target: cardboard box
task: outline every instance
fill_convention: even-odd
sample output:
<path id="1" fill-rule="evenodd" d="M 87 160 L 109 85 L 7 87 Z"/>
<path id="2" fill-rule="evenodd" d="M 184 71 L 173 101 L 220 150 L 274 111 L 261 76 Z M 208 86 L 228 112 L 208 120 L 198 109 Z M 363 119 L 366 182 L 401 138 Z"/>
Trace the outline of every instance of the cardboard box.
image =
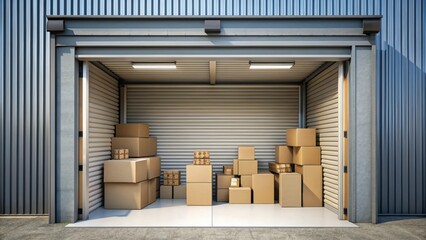
<path id="1" fill-rule="evenodd" d="M 149 136 L 149 125 L 145 124 L 135 123 L 131 123 L 129 124 L 117 124 L 116 127 L 116 132 L 115 136 L 118 137 L 131 137 L 144 138 L 148 138 Z"/>
<path id="2" fill-rule="evenodd" d="M 320 147 L 294 147 L 293 150 L 293 162 L 298 165 L 320 165 L 321 163 L 321 152 Z"/>
<path id="3" fill-rule="evenodd" d="M 156 201 L 157 197 L 157 179 L 154 178 L 154 179 L 147 180 L 149 181 L 148 190 L 148 204 L 150 204 Z"/>
<path id="4" fill-rule="evenodd" d="M 194 151 L 194 159 L 210 159 L 210 152 L 206 150 L 198 150 Z"/>
<path id="5" fill-rule="evenodd" d="M 241 187 L 239 188 L 229 188 L 229 203 L 232 204 L 251 204 L 251 189 L 247 187 Z"/>
<path id="6" fill-rule="evenodd" d="M 210 165 L 187 165 L 186 168 L 186 179 L 187 183 L 212 183 L 212 166 Z"/>
<path id="7" fill-rule="evenodd" d="M 253 203 L 258 204 L 273 204 L 274 202 L 274 175 L 270 173 L 260 173 L 256 174 L 253 174 L 252 177 L 253 200 Z"/>
<path id="8" fill-rule="evenodd" d="M 227 165 L 223 166 L 223 174 L 228 175 L 233 175 L 233 165 Z"/>
<path id="9" fill-rule="evenodd" d="M 160 198 L 163 199 L 172 199 L 173 197 L 173 186 L 167 186 L 164 185 L 160 186 Z"/>
<path id="10" fill-rule="evenodd" d="M 220 189 L 223 188 L 229 188 L 231 183 L 231 179 L 233 178 L 233 175 L 226 175 L 221 173 L 217 173 L 216 176 L 216 188 Z"/>
<path id="11" fill-rule="evenodd" d="M 186 202 L 188 206 L 211 206 L 212 204 L 212 183 L 196 183 L 190 182 L 192 183 L 187 183 Z"/>
<path id="12" fill-rule="evenodd" d="M 216 201 L 219 202 L 229 202 L 229 188 L 225 188 L 227 189 L 217 189 L 216 196 Z"/>
<path id="13" fill-rule="evenodd" d="M 255 150 L 254 146 L 239 146 L 238 149 L 238 159 L 241 160 L 254 160 L 255 158 Z"/>
<path id="14" fill-rule="evenodd" d="M 177 186 L 173 186 L 173 198 L 176 199 L 185 199 L 186 197 L 186 185 L 179 185 Z"/>
<path id="15" fill-rule="evenodd" d="M 293 163 L 293 151 L 292 147 L 282 145 L 280 146 L 276 146 L 275 151 L 275 159 L 276 163 Z"/>
<path id="16" fill-rule="evenodd" d="M 281 173 L 292 172 L 292 164 L 280 163 L 273 162 L 269 162 L 268 165 L 269 171 L 275 173 Z"/>
<path id="17" fill-rule="evenodd" d="M 302 166 L 296 165 L 295 168 L 295 172 L 302 174 L 302 203 L 303 207 L 322 207 L 323 203 L 322 199 L 323 193 L 323 185 L 322 166 L 318 165 L 306 165 Z"/>
<path id="18" fill-rule="evenodd" d="M 287 146 L 316 146 L 316 129 L 314 128 L 297 128 L 295 129 L 286 129 L 286 138 Z"/>
<path id="19" fill-rule="evenodd" d="M 147 165 L 148 169 L 147 178 L 150 179 L 156 178 L 160 177 L 161 173 L 161 159 L 158 157 L 151 157 L 147 158 L 139 158 L 139 160 L 143 160 L 147 161 Z"/>
<path id="20" fill-rule="evenodd" d="M 241 183 L 241 187 L 248 187 L 252 188 L 252 175 L 241 175 L 240 178 Z"/>
<path id="21" fill-rule="evenodd" d="M 283 173 L 279 174 L 279 203 L 281 207 L 301 207 L 302 205 L 302 176 L 298 173 Z"/>
<path id="22" fill-rule="evenodd" d="M 144 157 L 155 156 L 157 153 L 157 139 L 155 138 L 147 138 L 127 137 L 116 137 L 112 138 L 112 147 L 113 149 L 124 148 L 129 149 L 129 157 Z"/>
<path id="23" fill-rule="evenodd" d="M 238 160 L 238 175 L 247 175 L 254 174 L 258 173 L 258 161 L 256 160 Z"/>
<path id="24" fill-rule="evenodd" d="M 239 170 L 239 163 L 238 165 L 239 161 L 236 159 L 234 159 L 233 162 L 233 174 L 235 175 L 239 175 L 238 168 Z"/>
<path id="25" fill-rule="evenodd" d="M 119 209 L 128 210 L 137 209 L 141 209 L 148 205 L 148 186 L 149 184 L 147 180 L 137 183 L 105 183 L 104 188 L 104 207 L 107 209 Z"/>
<path id="26" fill-rule="evenodd" d="M 235 177 L 231 178 L 230 188 L 231 187 L 238 187 L 236 188 L 240 187 L 240 179 Z"/>
<path id="27" fill-rule="evenodd" d="M 147 179 L 147 162 L 143 160 L 137 159 L 127 159 L 125 160 L 111 160 L 105 161 L 104 166 L 104 182 L 114 182 L 133 183 L 137 183 L 143 181 Z"/>

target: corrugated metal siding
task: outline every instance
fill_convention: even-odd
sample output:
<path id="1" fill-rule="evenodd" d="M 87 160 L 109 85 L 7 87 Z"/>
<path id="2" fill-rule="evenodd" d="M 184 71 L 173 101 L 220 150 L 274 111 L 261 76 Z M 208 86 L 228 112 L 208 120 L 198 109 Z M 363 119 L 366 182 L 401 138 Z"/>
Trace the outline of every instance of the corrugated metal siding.
<path id="1" fill-rule="evenodd" d="M 119 123 L 119 92 L 118 81 L 113 78 L 98 68 L 93 65 L 89 65 L 89 100 L 88 147 L 88 159 L 86 167 L 88 170 L 88 185 L 87 192 L 89 213 L 103 205 L 103 165 L 105 161 L 111 159 L 111 139 L 115 133 L 115 125 Z"/>
<path id="2" fill-rule="evenodd" d="M 150 87 L 129 85 L 127 89 L 127 123 L 143 122 L 150 125 L 150 135 L 157 137 L 158 145 L 158 155 L 162 160 L 162 169 L 177 169 L 183 171 L 182 178 L 184 183 L 186 179 L 185 165 L 192 164 L 194 150 L 209 150 L 211 154 L 211 162 L 214 172 L 222 172 L 222 165 L 232 165 L 233 159 L 237 159 L 237 149 L 239 145 L 254 145 L 259 169 L 268 170 L 267 162 L 275 161 L 275 145 L 285 144 L 285 129 L 298 127 L 299 119 L 299 87 L 261 86 L 257 85 L 234 87 L 213 86 L 205 85 L 186 87 L 168 86 L 162 87 Z"/>
<path id="3" fill-rule="evenodd" d="M 69 15 L 261 15 L 265 16 L 294 15 L 372 15 L 383 14 L 382 31 L 378 38 L 378 71 L 377 94 L 378 124 L 377 129 L 379 173 L 379 213 L 401 214 L 426 213 L 426 152 L 422 149 L 426 149 L 426 118 L 424 110 L 426 106 L 426 96 L 425 21 L 426 4 L 420 0 L 378 0 L 374 1 L 358 0 L 339 1 L 293 0 L 200 1 L 196 0 L 181 1 L 173 0 L 104 1 L 98 0 L 61 1 L 33 0 L 19 1 L 5 0 L 0 2 L 1 39 L 0 56 L 1 89 L 0 106 L 0 193 L 0 214 L 36 214 L 47 213 L 47 150 L 50 143 L 46 142 L 47 129 L 46 120 L 49 113 L 45 99 L 49 93 L 48 65 L 46 61 L 49 54 L 45 25 L 46 15 L 58 14 Z M 410 169 L 409 186 L 403 188 L 409 193 L 403 196 L 401 186 L 407 186 L 406 180 L 401 179 L 407 175 L 407 169 Z M 401 110 L 408 111 L 408 119 L 402 119 Z M 401 136 L 411 139 L 403 144 Z M 415 119 L 413 124 L 406 124 L 410 119 Z M 402 163 L 410 165 L 402 168 Z M 416 173 L 411 174 L 414 166 Z"/>
<path id="4" fill-rule="evenodd" d="M 321 147 L 321 164 L 323 167 L 323 192 L 324 204 L 330 207 L 337 212 L 338 210 L 339 198 L 338 194 L 339 186 L 339 149 L 338 147 L 339 121 L 338 82 L 338 64 L 336 63 L 321 72 L 307 83 L 306 91 L 307 95 L 306 106 L 306 126 L 312 128 L 317 128 L 317 145 Z"/>

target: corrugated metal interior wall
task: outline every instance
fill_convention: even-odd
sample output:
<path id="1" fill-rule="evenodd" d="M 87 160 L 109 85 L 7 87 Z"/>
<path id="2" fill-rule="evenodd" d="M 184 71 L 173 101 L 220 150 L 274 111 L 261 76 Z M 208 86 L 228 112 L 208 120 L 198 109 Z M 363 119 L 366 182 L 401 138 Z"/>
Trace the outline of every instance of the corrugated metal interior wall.
<path id="1" fill-rule="evenodd" d="M 379 0 L 375 1 L 357 0 L 336 1 L 296 0 L 238 0 L 234 1 L 166 0 L 111 1 L 95 0 L 51 1 L 44 0 L 38 1 L 33 0 L 19 1 L 5 0 L 0 2 L 0 71 L 1 75 L 0 92 L 0 191 L 0 214 L 40 214 L 47 213 L 47 149 L 50 144 L 44 139 L 49 130 L 46 121 L 49 114 L 46 99 L 48 95 L 49 83 L 48 74 L 50 66 L 46 61 L 49 54 L 45 27 L 46 15 L 261 15 L 265 16 L 294 15 L 372 15 L 383 14 L 382 31 L 378 38 L 379 47 L 378 52 L 378 133 L 379 191 L 379 213 L 401 214 L 426 213 L 426 152 L 426 139 L 425 94 L 426 96 L 425 21 L 426 4 L 421 0 Z"/>

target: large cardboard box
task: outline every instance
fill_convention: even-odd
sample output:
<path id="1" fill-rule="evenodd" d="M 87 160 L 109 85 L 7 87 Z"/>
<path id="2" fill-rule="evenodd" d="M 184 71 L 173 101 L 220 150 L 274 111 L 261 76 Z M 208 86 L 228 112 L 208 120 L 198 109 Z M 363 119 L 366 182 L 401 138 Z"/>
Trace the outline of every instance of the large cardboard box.
<path id="1" fill-rule="evenodd" d="M 241 182 L 241 187 L 247 187 L 252 188 L 252 175 L 242 175 L 240 176 Z"/>
<path id="2" fill-rule="evenodd" d="M 282 146 L 276 146 L 275 151 L 275 159 L 276 163 L 293 163 L 293 151 L 292 147 L 286 146 L 280 145 Z"/>
<path id="3" fill-rule="evenodd" d="M 149 181 L 148 192 L 148 204 L 150 204 L 156 201 L 157 197 L 157 179 L 155 178 L 153 179 L 147 180 Z"/>
<path id="4" fill-rule="evenodd" d="M 149 125 L 145 124 L 135 123 L 132 123 L 128 124 L 117 124 L 116 127 L 116 132 L 115 136 L 118 137 L 129 137 L 148 138 L 149 136 Z"/>
<path id="5" fill-rule="evenodd" d="M 239 188 L 229 188 L 229 203 L 232 204 L 251 204 L 251 188 L 245 187 L 241 187 Z"/>
<path id="6" fill-rule="evenodd" d="M 254 160 L 255 158 L 255 150 L 254 146 L 239 146 L 238 149 L 238 159 L 241 160 Z"/>
<path id="7" fill-rule="evenodd" d="M 129 157 L 144 157 L 155 156 L 157 153 L 157 139 L 155 138 L 149 138 L 127 137 L 115 137 L 113 138 L 112 139 L 112 149 L 119 149 L 123 148 L 125 149 L 129 149 Z"/>
<path id="8" fill-rule="evenodd" d="M 231 179 L 233 178 L 233 175 L 226 175 L 221 173 L 217 173 L 216 176 L 216 188 L 220 189 L 221 188 L 229 188 L 231 183 Z"/>
<path id="9" fill-rule="evenodd" d="M 217 189 L 216 196 L 216 201 L 219 202 L 229 202 L 229 188 L 225 188 L 227 189 Z"/>
<path id="10" fill-rule="evenodd" d="M 279 175 L 279 203 L 281 207 L 301 207 L 302 205 L 302 178 L 300 174 L 298 173 L 282 173 L 280 174 Z"/>
<path id="11" fill-rule="evenodd" d="M 160 198 L 163 199 L 172 199 L 173 197 L 173 186 L 169 186 L 161 185 L 160 188 Z"/>
<path id="12" fill-rule="evenodd" d="M 186 179 L 187 183 L 211 183 L 212 181 L 212 165 L 187 165 L 186 168 Z"/>
<path id="13" fill-rule="evenodd" d="M 143 160 L 137 159 L 127 159 L 123 160 L 111 160 L 105 161 L 104 166 L 104 183 L 111 182 L 118 182 L 137 183 L 143 181 L 147 179 L 147 162 Z"/>
<path id="14" fill-rule="evenodd" d="M 323 187 L 322 170 L 322 166 L 318 165 L 303 165 L 305 166 L 295 165 L 295 172 L 301 174 L 302 174 L 302 203 L 303 207 L 322 207 L 323 204 L 322 199 Z"/>
<path id="15" fill-rule="evenodd" d="M 196 183 L 190 182 L 192 183 L 187 183 L 187 191 L 186 193 L 187 197 L 186 202 L 188 206 L 211 206 L 212 204 L 212 183 Z"/>
<path id="16" fill-rule="evenodd" d="M 176 199 L 185 199 L 186 197 L 186 185 L 179 185 L 177 186 L 173 186 L 173 198 Z"/>
<path id="17" fill-rule="evenodd" d="M 256 160 L 238 160 L 238 174 L 241 175 L 247 175 L 254 174 L 258 173 L 258 161 Z"/>
<path id="18" fill-rule="evenodd" d="M 139 209 L 143 208 L 148 205 L 148 180 L 137 183 L 105 183 L 104 188 L 104 205 L 106 209 L 121 209 L 126 210 Z"/>
<path id="19" fill-rule="evenodd" d="M 316 129 L 314 128 L 297 128 L 295 129 L 286 129 L 286 136 L 287 146 L 316 146 Z"/>
<path id="20" fill-rule="evenodd" d="M 320 165 L 321 163 L 321 152 L 320 147 L 294 147 L 293 150 L 293 162 L 298 165 Z"/>
<path id="21" fill-rule="evenodd" d="M 258 204 L 273 204 L 274 202 L 274 175 L 271 173 L 260 173 L 256 174 L 253 174 L 252 177 L 253 200 L 253 203 Z"/>

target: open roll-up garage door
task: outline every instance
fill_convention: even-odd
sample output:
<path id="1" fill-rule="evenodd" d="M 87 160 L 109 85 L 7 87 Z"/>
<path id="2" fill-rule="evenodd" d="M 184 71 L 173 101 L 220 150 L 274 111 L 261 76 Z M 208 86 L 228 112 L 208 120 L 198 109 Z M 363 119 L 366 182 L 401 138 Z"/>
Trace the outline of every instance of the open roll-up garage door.
<path id="1" fill-rule="evenodd" d="M 307 83 L 306 90 L 307 96 L 306 123 L 307 127 L 317 128 L 317 145 L 321 146 L 321 165 L 323 166 L 324 202 L 325 206 L 330 208 L 337 212 L 339 208 L 339 121 L 339 106 L 338 83 L 338 63 L 334 63 L 309 81 Z"/>
<path id="2" fill-rule="evenodd" d="M 259 169 L 268 169 L 267 161 L 275 161 L 275 145 L 285 144 L 285 129 L 299 127 L 299 86 L 271 85 L 241 85 L 237 86 L 227 85 L 214 86 L 202 85 L 177 85 L 171 86 L 127 85 L 127 123 L 141 122 L 150 124 L 150 134 L 158 138 L 158 154 L 162 159 L 162 169 L 177 169 L 183 171 L 182 180 L 185 181 L 185 166 L 192 163 L 193 151 L 197 149 L 210 150 L 213 169 L 217 172 L 222 171 L 222 165 L 232 165 L 232 160 L 237 158 L 237 145 L 254 145 L 256 149 L 256 157 L 259 161 Z"/>

